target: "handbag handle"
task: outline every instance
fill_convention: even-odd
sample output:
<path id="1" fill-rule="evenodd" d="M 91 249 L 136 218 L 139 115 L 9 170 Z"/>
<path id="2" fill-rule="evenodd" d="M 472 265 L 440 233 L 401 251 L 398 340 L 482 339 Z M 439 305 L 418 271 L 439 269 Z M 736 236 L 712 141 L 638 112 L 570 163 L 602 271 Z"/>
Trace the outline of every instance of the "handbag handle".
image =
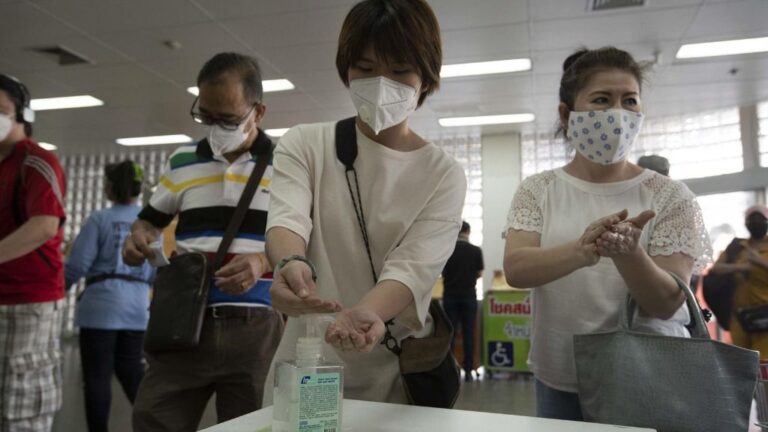
<path id="1" fill-rule="evenodd" d="M 692 338 L 707 339 L 711 339 L 706 326 L 704 318 L 698 303 L 692 291 L 687 283 L 683 281 L 675 273 L 668 272 L 673 278 L 684 293 L 686 297 L 686 303 L 688 307 L 691 320 L 694 325 L 691 331 Z M 622 329 L 626 331 L 631 330 L 637 305 L 631 295 L 627 295 L 626 301 L 624 305 L 620 310 L 619 323 Z"/>
<path id="2" fill-rule="evenodd" d="M 212 269 L 214 272 L 218 270 L 222 264 L 236 233 L 239 229 L 259 184 L 272 157 L 272 146 L 270 142 L 268 151 L 264 151 L 258 154 L 256 165 L 253 169 L 235 210 L 225 232 L 216 254 Z M 260 135 L 265 132 L 259 130 Z"/>

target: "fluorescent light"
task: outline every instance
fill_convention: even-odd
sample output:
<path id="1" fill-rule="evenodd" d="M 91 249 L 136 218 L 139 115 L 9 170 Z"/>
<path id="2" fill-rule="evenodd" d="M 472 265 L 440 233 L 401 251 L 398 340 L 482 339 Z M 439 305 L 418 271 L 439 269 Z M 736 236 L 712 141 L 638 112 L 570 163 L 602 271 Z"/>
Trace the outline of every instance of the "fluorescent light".
<path id="1" fill-rule="evenodd" d="M 276 79 L 274 80 L 266 80 L 262 81 L 263 91 L 266 92 L 276 92 L 289 90 L 293 90 L 295 87 L 292 82 L 286 79 Z"/>
<path id="2" fill-rule="evenodd" d="M 117 139 L 116 143 L 121 145 L 128 146 L 160 145 L 165 144 L 173 144 L 188 143 L 194 141 L 191 137 L 181 134 L 177 134 L 175 135 L 149 136 L 143 137 L 121 138 Z"/>
<path id="3" fill-rule="evenodd" d="M 498 115 L 484 116 L 464 117 L 442 118 L 438 120 L 439 124 L 444 127 L 470 126 L 477 125 L 488 125 L 507 124 L 531 122 L 535 120 L 535 115 L 531 113 L 524 113 L 522 114 L 514 114 Z"/>
<path id="4" fill-rule="evenodd" d="M 677 59 L 708 57 L 744 54 L 763 52 L 768 51 L 768 37 L 755 38 L 691 44 L 686 44 L 680 47 L 676 55 Z"/>
<path id="5" fill-rule="evenodd" d="M 81 96 L 58 97 L 54 98 L 34 99 L 30 100 L 30 107 L 35 111 L 63 109 L 78 108 L 98 106 L 104 105 L 104 102 L 90 95 L 79 95 Z"/>
<path id="6" fill-rule="evenodd" d="M 446 65 L 441 68 L 440 74 L 441 78 L 446 78 L 477 75 L 484 75 L 491 74 L 508 73 L 526 71 L 531 69 L 531 60 L 527 58 L 515 59 L 492 61 Z"/>
<path id="7" fill-rule="evenodd" d="M 57 146 L 53 144 L 49 143 L 41 142 L 40 141 L 39 146 L 46 150 L 50 151 L 54 151 L 57 150 Z"/>
<path id="8" fill-rule="evenodd" d="M 269 135 L 273 137 L 280 137 L 284 135 L 289 129 L 290 128 L 278 128 L 276 129 L 266 129 L 265 132 Z"/>
<path id="9" fill-rule="evenodd" d="M 293 83 L 286 79 L 276 79 L 272 80 L 263 80 L 262 82 L 263 92 L 276 92 L 289 90 L 293 90 L 295 87 Z M 195 96 L 199 96 L 199 89 L 195 86 L 187 88 L 187 92 Z"/>

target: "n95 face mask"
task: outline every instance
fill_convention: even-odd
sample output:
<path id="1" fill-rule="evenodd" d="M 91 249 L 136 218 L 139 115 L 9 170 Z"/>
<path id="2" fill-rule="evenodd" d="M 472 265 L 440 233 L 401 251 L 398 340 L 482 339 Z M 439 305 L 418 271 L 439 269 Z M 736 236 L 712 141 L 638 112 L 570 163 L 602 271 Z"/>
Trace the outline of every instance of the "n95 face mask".
<path id="1" fill-rule="evenodd" d="M 636 139 L 643 122 L 643 114 L 621 109 L 610 109 L 601 111 L 574 111 L 570 113 L 567 131 L 567 136 L 576 151 L 589 160 L 604 165 L 610 165 L 626 159 Z"/>
<path id="2" fill-rule="evenodd" d="M 351 80 L 349 86 L 351 97 L 360 118 L 364 122 L 377 134 L 382 130 L 389 128 L 402 122 L 416 109 L 419 97 L 419 90 L 415 88 L 382 76 L 372 78 Z"/>
<path id="3" fill-rule="evenodd" d="M 213 125 L 209 126 L 208 139 L 213 154 L 219 156 L 238 150 L 250 134 L 244 130 L 248 121 L 247 119 L 240 124 L 236 130 L 226 130 L 217 125 Z"/>

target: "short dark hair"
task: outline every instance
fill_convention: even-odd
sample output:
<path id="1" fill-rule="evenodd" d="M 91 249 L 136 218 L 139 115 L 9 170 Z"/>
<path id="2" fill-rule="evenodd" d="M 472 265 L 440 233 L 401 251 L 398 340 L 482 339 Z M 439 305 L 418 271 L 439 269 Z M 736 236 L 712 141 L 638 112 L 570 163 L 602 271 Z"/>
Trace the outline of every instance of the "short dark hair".
<path id="1" fill-rule="evenodd" d="M 470 232 L 471 226 L 470 228 L 470 224 L 465 221 L 462 221 L 462 225 L 460 231 L 460 233 L 466 233 Z"/>
<path id="2" fill-rule="evenodd" d="M 130 202 L 132 198 L 137 197 L 141 192 L 141 188 L 143 180 L 143 171 L 141 167 L 130 160 L 125 160 L 118 163 L 109 164 L 105 166 L 105 176 L 109 181 L 111 186 L 110 190 L 116 202 L 125 204 Z"/>
<path id="3" fill-rule="evenodd" d="M 595 74 L 606 70 L 617 69 L 632 74 L 637 81 L 639 88 L 642 89 L 646 67 L 640 64 L 627 52 L 611 46 L 591 50 L 583 48 L 570 55 L 563 63 L 563 74 L 560 81 L 559 96 L 560 102 L 564 103 L 569 109 L 574 110 L 574 103 L 577 95 Z M 559 130 L 564 130 L 565 126 L 561 125 Z"/>
<path id="4" fill-rule="evenodd" d="M 348 70 L 356 61 L 360 60 L 368 44 L 372 43 L 377 56 L 391 62 L 401 62 L 415 66 L 422 81 L 422 85 L 425 90 L 420 96 L 418 103 L 419 107 L 427 97 L 439 88 L 442 53 L 439 23 L 431 7 L 423 0 L 365 0 L 356 4 L 347 15 L 340 33 L 336 61 L 337 70 L 343 83 L 349 86 Z"/>
<path id="5" fill-rule="evenodd" d="M 29 105 L 31 97 L 27 88 L 23 83 L 12 77 L 4 74 L 0 74 L 0 90 L 5 91 L 13 103 L 16 111 L 16 121 L 24 124 L 24 130 L 27 137 L 31 137 L 33 132 L 32 124 L 24 120 L 23 115 L 25 105 Z"/>
<path id="6" fill-rule="evenodd" d="M 220 78 L 223 73 L 234 71 L 240 74 L 241 79 L 246 98 L 252 103 L 258 103 L 262 101 L 263 95 L 262 79 L 261 70 L 257 60 L 253 57 L 233 52 L 225 52 L 217 54 L 205 63 L 199 73 L 197 79 L 197 83 L 198 87 L 204 83 L 214 82 Z"/>

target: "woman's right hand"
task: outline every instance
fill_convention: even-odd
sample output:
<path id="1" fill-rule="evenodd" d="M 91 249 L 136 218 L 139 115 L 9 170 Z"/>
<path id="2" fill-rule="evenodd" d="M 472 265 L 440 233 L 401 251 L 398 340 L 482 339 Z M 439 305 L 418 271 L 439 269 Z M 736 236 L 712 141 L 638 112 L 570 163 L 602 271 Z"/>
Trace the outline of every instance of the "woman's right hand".
<path id="1" fill-rule="evenodd" d="M 611 227 L 625 220 L 628 216 L 628 210 L 624 209 L 622 211 L 606 216 L 595 221 L 588 226 L 580 238 L 576 242 L 576 253 L 585 267 L 596 265 L 600 258 L 597 250 L 596 241 L 602 234 L 611 229 Z"/>
<path id="2" fill-rule="evenodd" d="M 312 270 L 306 263 L 297 260 L 289 262 L 280 268 L 273 276 L 273 281 L 270 291 L 273 307 L 286 315 L 296 317 L 304 314 L 325 313 L 334 313 L 342 310 L 342 306 L 337 301 L 323 300 L 315 294 L 316 287 L 312 277 Z"/>

